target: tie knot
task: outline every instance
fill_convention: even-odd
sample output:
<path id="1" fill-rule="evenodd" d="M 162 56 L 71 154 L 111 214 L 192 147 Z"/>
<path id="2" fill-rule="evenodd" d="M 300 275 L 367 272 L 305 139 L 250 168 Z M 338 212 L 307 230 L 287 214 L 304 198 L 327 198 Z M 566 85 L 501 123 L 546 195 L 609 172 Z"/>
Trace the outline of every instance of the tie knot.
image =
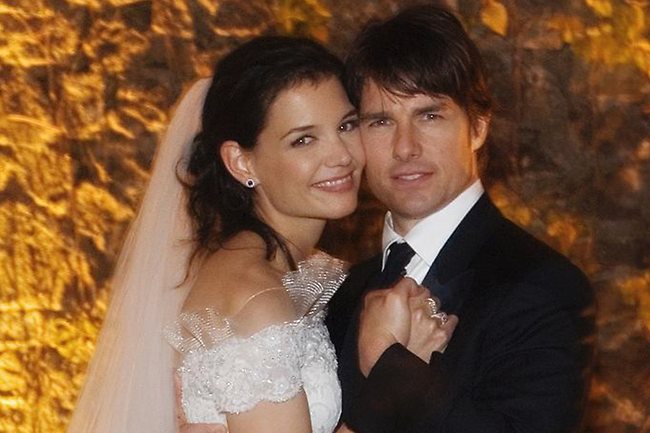
<path id="1" fill-rule="evenodd" d="M 383 271 L 379 286 L 386 287 L 392 285 L 395 281 L 403 272 L 406 266 L 415 253 L 408 243 L 404 242 L 400 243 L 395 242 L 389 248 L 389 254 Z"/>
<path id="2" fill-rule="evenodd" d="M 406 242 L 400 242 L 402 243 L 394 242 L 389 248 L 388 262 L 389 261 L 398 263 L 402 263 L 402 266 L 405 266 L 415 253 L 411 246 Z"/>

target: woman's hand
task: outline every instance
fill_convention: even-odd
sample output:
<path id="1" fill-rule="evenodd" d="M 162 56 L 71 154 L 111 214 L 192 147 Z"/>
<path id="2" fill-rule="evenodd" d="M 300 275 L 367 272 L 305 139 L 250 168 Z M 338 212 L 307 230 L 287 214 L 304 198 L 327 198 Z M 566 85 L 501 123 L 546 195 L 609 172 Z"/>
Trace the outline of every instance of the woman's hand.
<path id="1" fill-rule="evenodd" d="M 411 314 L 410 331 L 407 347 L 410 351 L 429 364 L 432 352 L 436 351 L 443 352 L 449 342 L 458 323 L 458 317 L 454 315 L 445 315 L 446 320 L 441 320 L 439 314 L 435 317 L 431 317 L 431 312 L 429 304 L 427 300 L 430 296 L 428 290 L 416 296 L 409 298 L 409 305 Z"/>
<path id="2" fill-rule="evenodd" d="M 384 351 L 394 343 L 399 343 L 407 347 L 411 330 L 411 313 L 409 305 L 409 299 L 423 294 L 426 290 L 410 278 L 403 278 L 390 288 L 372 291 L 365 296 L 360 317 L 358 339 L 359 365 L 361 371 L 366 377 Z"/>

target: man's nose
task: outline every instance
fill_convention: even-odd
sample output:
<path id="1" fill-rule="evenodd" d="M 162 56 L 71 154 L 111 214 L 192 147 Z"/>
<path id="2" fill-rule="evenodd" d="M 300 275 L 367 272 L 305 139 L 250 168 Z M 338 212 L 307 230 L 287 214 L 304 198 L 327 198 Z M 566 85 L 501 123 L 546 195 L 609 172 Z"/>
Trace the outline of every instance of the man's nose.
<path id="1" fill-rule="evenodd" d="M 394 138 L 393 149 L 393 158 L 402 161 L 407 161 L 411 159 L 419 157 L 421 154 L 421 147 L 417 139 L 417 135 L 415 134 L 411 125 L 399 125 L 396 130 L 396 134 Z"/>

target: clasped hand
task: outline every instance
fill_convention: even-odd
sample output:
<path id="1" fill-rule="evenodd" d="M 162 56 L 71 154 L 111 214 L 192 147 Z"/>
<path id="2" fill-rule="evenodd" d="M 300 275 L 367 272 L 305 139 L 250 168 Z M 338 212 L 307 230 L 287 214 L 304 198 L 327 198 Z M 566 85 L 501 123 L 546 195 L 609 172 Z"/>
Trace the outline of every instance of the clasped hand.
<path id="1" fill-rule="evenodd" d="M 448 343 L 458 322 L 458 317 L 449 314 L 447 323 L 443 325 L 440 320 L 430 317 L 425 308 L 426 298 L 430 296 L 426 288 L 416 283 L 413 279 L 407 277 L 402 279 L 390 288 L 372 291 L 365 296 L 360 318 L 358 339 L 359 365 L 362 372 L 366 377 L 384 351 L 393 344 L 400 343 L 428 364 L 432 352 L 444 350 Z"/>

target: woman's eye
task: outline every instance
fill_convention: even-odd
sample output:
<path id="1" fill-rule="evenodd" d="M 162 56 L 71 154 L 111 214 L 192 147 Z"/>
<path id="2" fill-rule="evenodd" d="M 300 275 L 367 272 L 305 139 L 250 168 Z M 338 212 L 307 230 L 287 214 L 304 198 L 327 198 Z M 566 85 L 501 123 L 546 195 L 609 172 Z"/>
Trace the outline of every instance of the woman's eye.
<path id="1" fill-rule="evenodd" d="M 339 126 L 339 130 L 342 132 L 347 132 L 355 130 L 359 125 L 359 120 L 356 118 L 352 119 L 350 119 L 345 121 Z"/>
<path id="2" fill-rule="evenodd" d="M 300 137 L 296 139 L 291 143 L 293 147 L 298 147 L 306 145 L 310 143 L 315 139 L 313 136 L 306 135 Z"/>

